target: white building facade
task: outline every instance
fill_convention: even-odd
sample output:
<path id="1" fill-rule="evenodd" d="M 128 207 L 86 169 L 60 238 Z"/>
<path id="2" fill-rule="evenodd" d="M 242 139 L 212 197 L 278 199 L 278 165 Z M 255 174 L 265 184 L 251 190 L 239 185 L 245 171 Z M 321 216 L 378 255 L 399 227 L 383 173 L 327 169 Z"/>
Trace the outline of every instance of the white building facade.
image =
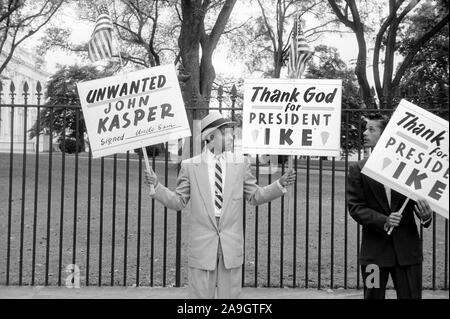
<path id="1" fill-rule="evenodd" d="M 50 74 L 42 70 L 36 66 L 36 55 L 17 47 L 12 58 L 5 69 L 0 75 L 0 80 L 2 83 L 2 89 L 0 97 L 0 152 L 10 152 L 12 140 L 13 144 L 13 152 L 21 153 L 24 149 L 24 141 L 27 152 L 36 152 L 36 138 L 30 140 L 25 132 L 25 125 L 27 131 L 33 126 L 37 118 L 37 95 L 36 86 L 39 81 L 42 87 L 41 104 L 44 105 L 44 89 Z M 4 105 L 12 104 L 11 94 L 11 82 L 15 87 L 14 104 L 21 105 L 25 103 L 24 94 L 24 84 L 27 83 L 29 88 L 28 92 L 27 103 L 30 107 L 9 107 Z M 48 150 L 48 143 L 46 147 L 43 139 L 49 140 L 41 135 L 39 152 Z M 4 60 L 6 55 L 4 52 L 0 52 L 0 62 Z M 26 124 L 25 121 L 25 113 L 26 115 Z M 11 135 L 11 129 L 13 130 Z"/>

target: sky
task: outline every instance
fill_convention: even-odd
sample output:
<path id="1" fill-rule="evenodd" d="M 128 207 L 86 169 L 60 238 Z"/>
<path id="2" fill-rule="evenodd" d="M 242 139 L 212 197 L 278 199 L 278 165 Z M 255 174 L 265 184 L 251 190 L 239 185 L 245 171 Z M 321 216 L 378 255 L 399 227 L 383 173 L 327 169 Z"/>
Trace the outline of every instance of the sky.
<path id="1" fill-rule="evenodd" d="M 70 42 L 75 43 L 84 43 L 88 41 L 94 25 L 86 22 L 80 23 L 76 18 L 78 14 L 75 7 L 66 8 L 55 16 L 54 25 L 66 25 L 72 30 Z M 323 36 L 317 41 L 310 45 L 325 44 L 337 48 L 343 60 L 350 66 L 352 61 L 356 58 L 358 52 L 358 48 L 355 36 L 351 33 L 344 33 L 340 34 L 335 34 L 327 36 Z M 227 56 L 227 51 L 229 48 L 223 46 L 219 46 L 214 53 L 213 58 L 213 62 L 217 74 L 227 78 L 238 77 L 243 72 L 245 67 L 231 60 Z M 60 50 L 53 50 L 48 52 L 45 58 L 46 64 L 44 69 L 51 74 L 57 70 L 57 64 L 66 65 L 86 63 L 82 59 L 73 54 Z M 255 9 L 247 6 L 238 1 L 232 13 L 233 19 L 237 21 L 245 21 L 254 15 Z M 40 38 L 43 34 L 43 29 L 25 44 L 30 50 L 38 44 Z"/>

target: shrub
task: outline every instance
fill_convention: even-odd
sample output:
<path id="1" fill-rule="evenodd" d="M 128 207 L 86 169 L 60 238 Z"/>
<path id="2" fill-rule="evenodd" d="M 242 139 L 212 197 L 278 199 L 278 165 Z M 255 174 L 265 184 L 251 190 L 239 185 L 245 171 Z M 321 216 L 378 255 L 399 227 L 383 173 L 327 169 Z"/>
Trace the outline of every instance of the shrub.
<path id="1" fill-rule="evenodd" d="M 77 151 L 76 139 L 71 137 L 66 137 L 65 140 L 62 138 L 59 139 L 59 148 L 62 152 L 70 154 L 76 153 Z M 79 140 L 78 143 L 78 152 L 82 152 L 84 148 L 84 144 L 83 140 Z"/>

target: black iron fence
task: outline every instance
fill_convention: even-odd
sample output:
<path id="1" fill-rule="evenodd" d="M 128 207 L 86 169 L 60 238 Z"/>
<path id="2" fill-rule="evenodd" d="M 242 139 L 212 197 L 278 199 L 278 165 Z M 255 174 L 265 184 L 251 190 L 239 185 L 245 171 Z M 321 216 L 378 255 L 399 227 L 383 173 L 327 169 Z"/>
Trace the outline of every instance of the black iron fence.
<path id="1" fill-rule="evenodd" d="M 79 282 L 81 286 L 97 285 L 150 286 L 183 286 L 187 284 L 186 240 L 188 233 L 189 208 L 182 212 L 170 211 L 148 196 L 142 177 L 143 157 L 132 152 L 93 159 L 90 153 L 75 147 L 73 153 L 61 152 L 59 148 L 67 151 L 68 141 L 74 139 L 77 146 L 84 138 L 78 132 L 83 119 L 80 106 L 64 105 L 41 105 L 42 97 L 40 85 L 36 93 L 36 104 L 28 103 L 30 94 L 27 85 L 23 90 L 23 103 L 17 104 L 15 89 L 11 86 L 9 92 L 0 90 L 0 171 L 0 285 L 64 285 Z M 298 172 L 294 192 L 294 215 L 287 216 L 285 197 L 257 207 L 244 204 L 245 255 L 242 276 L 244 286 L 341 288 L 362 288 L 358 259 L 361 228 L 348 216 L 345 189 L 349 163 L 364 157 L 360 136 L 363 129 L 362 115 L 372 111 L 358 109 L 348 110 L 343 108 L 343 157 L 337 158 L 294 157 L 294 166 Z M 431 229 L 420 229 L 424 250 L 423 277 L 424 287 L 432 289 L 448 289 L 448 264 L 449 240 L 448 220 L 434 214 Z M 174 144 L 165 143 L 162 154 L 153 153 L 150 161 L 161 182 L 169 187 L 175 187 L 180 160 L 189 144 L 188 155 L 193 155 L 192 139 L 181 147 L 181 140 Z M 260 184 L 265 185 L 278 179 L 288 166 L 280 157 L 257 156 L 252 159 L 255 176 Z M 224 99 L 223 93 L 217 97 L 217 108 L 238 119 L 242 110 L 235 89 L 231 96 Z M 36 134 L 30 145 L 29 130 L 35 119 L 43 110 L 47 110 L 47 117 L 50 125 L 44 134 Z M 432 105 L 437 113 L 448 119 L 448 96 Z M 421 105 L 421 96 L 409 99 Z M 55 124 L 62 139 L 55 139 Z M 186 108 L 195 116 L 196 108 Z M 38 121 L 35 128 L 39 133 L 41 129 Z"/>

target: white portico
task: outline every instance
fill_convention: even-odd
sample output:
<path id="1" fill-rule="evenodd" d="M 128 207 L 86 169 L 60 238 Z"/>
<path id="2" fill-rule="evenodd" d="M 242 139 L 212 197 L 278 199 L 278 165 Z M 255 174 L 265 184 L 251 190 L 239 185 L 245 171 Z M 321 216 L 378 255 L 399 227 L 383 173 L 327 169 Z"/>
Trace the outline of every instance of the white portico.
<path id="1" fill-rule="evenodd" d="M 17 48 L 12 58 L 5 69 L 0 75 L 0 79 L 3 89 L 0 96 L 0 105 L 11 104 L 11 97 L 10 92 L 11 82 L 15 87 L 14 104 L 24 104 L 23 88 L 26 81 L 29 87 L 27 105 L 37 105 L 36 86 L 39 80 L 41 84 L 43 93 L 49 74 L 38 67 L 36 63 L 37 59 L 36 55 L 21 48 Z M 9 152 L 11 145 L 11 126 L 13 129 L 12 139 L 13 143 L 13 152 L 23 152 L 24 144 L 24 129 L 29 130 L 35 122 L 37 117 L 37 108 L 32 106 L 26 108 L 22 107 L 8 107 L 0 106 L 0 152 Z M 31 140 L 26 136 L 26 148 L 27 152 L 34 152 L 36 149 L 36 143 L 35 138 Z M 40 143 L 40 151 L 45 151 L 45 146 L 44 139 L 41 134 Z M 5 52 L 0 52 L 0 61 L 4 61 L 6 54 Z M 44 104 L 44 96 L 42 93 L 41 98 L 41 105 Z M 25 112 L 27 112 L 27 122 L 24 124 Z M 11 122 L 12 116 L 13 111 L 13 123 Z"/>

